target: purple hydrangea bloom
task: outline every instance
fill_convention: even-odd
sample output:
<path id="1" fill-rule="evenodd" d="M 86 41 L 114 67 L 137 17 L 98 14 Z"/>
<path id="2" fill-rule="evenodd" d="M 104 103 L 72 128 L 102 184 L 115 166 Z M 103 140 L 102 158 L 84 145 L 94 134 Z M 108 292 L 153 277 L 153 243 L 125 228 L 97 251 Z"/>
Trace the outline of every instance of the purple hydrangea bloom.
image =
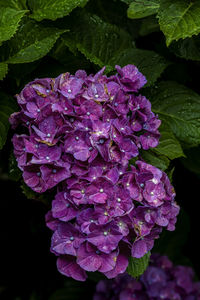
<path id="1" fill-rule="evenodd" d="M 130 170 L 120 169 L 118 164 L 109 169 L 105 168 L 100 159 L 99 165 L 89 166 L 87 172 L 84 167 L 85 163 L 76 167 L 76 172 L 62 187 L 62 191 L 58 193 L 52 203 L 52 217 L 58 220 L 59 224 L 56 224 L 52 240 L 51 250 L 57 255 L 66 255 L 75 256 L 77 264 L 86 271 L 98 271 L 103 273 L 109 278 L 115 277 L 119 274 L 125 272 L 129 256 L 140 258 L 153 248 L 154 240 L 158 238 L 161 232 L 164 227 L 172 231 L 176 222 L 176 217 L 179 212 L 179 208 L 174 199 L 175 195 L 173 188 L 164 172 L 142 161 L 136 161 L 135 167 L 132 166 Z M 113 269 L 105 270 L 101 266 L 103 257 L 111 258 L 114 254 L 115 264 L 109 264 Z M 46 221 L 49 228 L 54 227 L 54 221 L 52 226 L 52 221 Z M 77 169 L 82 166 L 81 171 Z"/>
<path id="2" fill-rule="evenodd" d="M 25 86 L 21 93 L 17 95 L 17 100 L 20 107 L 20 111 L 11 115 L 10 121 L 14 129 L 18 125 L 24 126 L 26 131 L 26 135 L 15 135 L 13 139 L 14 150 L 19 168 L 24 172 L 28 172 L 25 167 L 39 165 L 39 168 L 45 165 L 53 165 L 65 155 L 71 156 L 70 165 L 70 170 L 74 167 L 73 162 L 84 162 L 90 164 L 101 157 L 106 163 L 119 163 L 124 166 L 127 166 L 129 159 L 138 155 L 140 147 L 147 149 L 157 146 L 159 138 L 158 128 L 161 123 L 151 110 L 150 102 L 144 97 L 133 94 L 138 91 L 146 82 L 145 77 L 140 73 L 136 67 L 131 64 L 122 68 L 116 65 L 117 74 L 110 77 L 103 75 L 105 67 L 95 75 L 87 75 L 84 71 L 78 70 L 74 76 L 68 73 L 62 74 L 54 79 L 49 78 L 37 79 L 31 82 Z M 36 191 L 50 189 L 53 185 L 52 181 L 45 182 L 39 181 L 36 190 L 30 180 L 26 180 L 27 184 Z M 66 179 L 66 176 L 60 176 L 60 181 L 56 180 L 56 184 Z M 69 170 L 68 166 L 63 164 L 63 167 Z M 27 173 L 23 177 L 27 177 Z"/>
<path id="3" fill-rule="evenodd" d="M 23 173 L 23 178 L 26 184 L 36 192 L 41 193 L 56 187 L 57 192 L 52 204 L 52 209 L 46 216 L 46 224 L 53 232 L 51 244 L 51 250 L 58 258 L 57 267 L 62 274 L 78 280 L 85 280 L 86 275 L 85 271 L 98 271 L 104 273 L 109 279 L 125 272 L 129 256 L 141 257 L 153 247 L 154 241 L 158 237 L 163 227 L 174 231 L 179 208 L 174 199 L 175 193 L 166 174 L 160 170 L 142 161 L 137 161 L 135 167 L 128 168 L 130 159 L 139 155 L 141 148 L 147 150 L 158 145 L 160 135 L 158 129 L 161 122 L 151 110 L 151 103 L 144 96 L 136 94 L 147 81 L 134 65 L 128 65 L 122 68 L 116 65 L 117 74 L 109 77 L 103 74 L 105 67 L 94 75 L 87 75 L 85 71 L 79 70 L 73 75 L 68 73 L 62 74 L 55 79 L 45 78 L 28 83 L 17 97 L 20 111 L 11 115 L 10 122 L 14 128 L 21 125 L 25 134 L 15 134 L 13 138 L 14 152 L 19 167 Z"/>
<path id="4" fill-rule="evenodd" d="M 98 283 L 96 287 L 96 291 L 92 300 L 146 300 L 150 299 L 155 300 L 159 300 L 163 299 L 170 300 L 172 299 L 177 300 L 200 300 L 200 282 L 194 282 L 194 272 L 190 267 L 182 266 L 174 266 L 167 256 L 161 256 L 157 254 L 153 254 L 151 257 L 149 266 L 139 280 L 137 280 L 125 273 L 125 274 L 118 276 L 112 280 L 103 280 Z"/>

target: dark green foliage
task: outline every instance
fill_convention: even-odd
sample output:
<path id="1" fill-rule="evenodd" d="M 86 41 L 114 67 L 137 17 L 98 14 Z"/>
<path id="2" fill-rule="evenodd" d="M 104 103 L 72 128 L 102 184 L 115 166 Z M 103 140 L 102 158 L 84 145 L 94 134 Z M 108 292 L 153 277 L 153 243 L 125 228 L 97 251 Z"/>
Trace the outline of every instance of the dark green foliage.
<path id="1" fill-rule="evenodd" d="M 21 182 L 21 175 L 12 152 L 11 139 L 12 134 L 9 130 L 9 115 L 18 110 L 14 95 L 20 92 L 24 85 L 35 78 L 46 77 L 55 77 L 64 72 L 74 73 L 78 69 L 84 69 L 89 73 L 93 73 L 106 65 L 106 74 L 114 74 L 116 64 L 123 66 L 129 64 L 135 64 L 146 77 L 148 81 L 141 93 L 147 96 L 152 104 L 152 110 L 158 115 L 162 122 L 160 129 L 161 137 L 159 146 L 155 149 L 141 152 L 141 157 L 149 163 L 167 172 L 171 180 L 176 172 L 176 164 L 182 165 L 193 173 L 196 178 L 200 178 L 200 97 L 199 77 L 200 47 L 200 1 L 196 0 L 65 0 L 0 0 L 0 149 L 5 152 L 1 161 L 0 171 L 4 172 L 0 177 L 20 186 L 18 192 L 21 196 L 41 204 L 49 209 L 54 191 L 39 196 Z M 190 216 L 181 211 L 178 221 L 177 230 L 173 233 L 163 233 L 161 238 L 156 243 L 155 251 L 169 255 L 173 260 L 188 263 L 187 259 L 180 254 L 187 240 Z M 85 286 L 70 280 L 63 286 L 59 286 L 58 290 L 53 289 L 44 298 L 31 290 L 27 299 L 61 299 L 80 299 Z M 127 270 L 132 276 L 137 277 L 144 272 L 148 264 L 150 252 L 141 259 L 131 259 Z M 98 273 L 89 274 L 89 281 L 98 282 L 101 278 Z M 8 167 L 5 172 L 5 158 L 7 154 Z M 0 290 L 0 296 L 7 288 L 3 286 Z M 192 202 L 192 198 L 184 200 Z M 19 297 L 14 299 L 24 299 Z"/>

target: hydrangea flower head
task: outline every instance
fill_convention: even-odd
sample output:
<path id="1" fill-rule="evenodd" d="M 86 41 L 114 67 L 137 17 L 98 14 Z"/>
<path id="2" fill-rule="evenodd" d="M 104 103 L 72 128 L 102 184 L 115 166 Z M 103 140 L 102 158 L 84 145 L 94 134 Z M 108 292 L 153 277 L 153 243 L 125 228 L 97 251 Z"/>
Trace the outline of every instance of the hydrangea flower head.
<path id="1" fill-rule="evenodd" d="M 110 77 L 103 75 L 104 68 L 95 75 L 88 75 L 79 69 L 74 76 L 68 73 L 62 74 L 55 79 L 49 78 L 37 79 L 27 84 L 18 96 L 17 100 L 21 110 L 11 115 L 10 121 L 14 128 L 18 125 L 25 127 L 25 134 L 21 135 L 16 134 L 13 138 L 14 152 L 20 169 L 25 173 L 24 180 L 35 192 L 44 192 L 70 176 L 70 169 L 73 165 L 74 161 L 78 163 L 84 162 L 90 164 L 100 157 L 107 163 L 119 163 L 127 166 L 129 159 L 138 155 L 140 148 L 147 149 L 157 146 L 159 138 L 158 128 L 161 123 L 151 110 L 151 104 L 146 98 L 135 94 L 147 81 L 134 65 L 129 65 L 122 68 L 116 66 L 118 73 Z M 49 175 L 59 170 L 60 176 L 46 182 L 46 177 L 36 179 L 42 166 Z M 70 166 L 66 163 L 65 156 L 68 156 L 68 162 Z"/>
<path id="2" fill-rule="evenodd" d="M 142 161 L 137 161 L 135 167 L 120 172 L 118 164 L 112 169 L 108 170 L 91 166 L 86 173 L 82 176 L 73 175 L 63 186 L 63 191 L 58 193 L 52 203 L 52 211 L 47 214 L 53 218 L 49 224 L 49 216 L 47 219 L 47 224 L 54 232 L 52 237 L 51 248 L 52 252 L 58 256 L 62 256 L 62 262 L 67 254 L 67 260 L 71 259 L 76 261 L 77 265 L 85 271 L 98 271 L 103 273 L 109 278 L 115 277 L 119 274 L 124 273 L 127 267 L 129 256 L 140 258 L 153 248 L 155 238 L 158 238 L 163 228 L 170 230 L 174 230 L 174 226 L 179 209 L 174 199 L 175 196 L 173 188 L 164 172 Z"/>
<path id="3" fill-rule="evenodd" d="M 36 192 L 42 193 L 57 186 L 57 193 L 52 203 L 52 209 L 46 216 L 46 224 L 53 232 L 51 243 L 51 250 L 58 258 L 57 262 L 58 270 L 63 274 L 78 280 L 86 280 L 86 271 L 98 271 L 103 273 L 110 279 L 126 271 L 129 256 L 140 258 L 153 247 L 155 241 L 164 227 L 169 230 L 174 230 L 177 216 L 179 209 L 174 199 L 175 195 L 169 180 L 165 173 L 141 160 L 137 161 L 135 166 L 129 168 L 128 164 L 130 159 L 139 155 L 141 149 L 147 150 L 158 145 L 160 135 L 158 129 L 161 122 L 151 110 L 151 103 L 143 96 L 138 93 L 140 89 L 147 81 L 134 65 L 128 65 L 122 68 L 116 65 L 117 74 L 110 76 L 103 75 L 104 68 L 94 75 L 87 75 L 85 71 L 79 70 L 73 75 L 66 73 L 54 78 L 37 79 L 27 84 L 17 97 L 20 111 L 11 115 L 10 121 L 14 129 L 20 125 L 23 129 L 23 134 L 15 134 L 13 138 L 14 152 L 19 167 L 22 171 L 25 183 Z"/>

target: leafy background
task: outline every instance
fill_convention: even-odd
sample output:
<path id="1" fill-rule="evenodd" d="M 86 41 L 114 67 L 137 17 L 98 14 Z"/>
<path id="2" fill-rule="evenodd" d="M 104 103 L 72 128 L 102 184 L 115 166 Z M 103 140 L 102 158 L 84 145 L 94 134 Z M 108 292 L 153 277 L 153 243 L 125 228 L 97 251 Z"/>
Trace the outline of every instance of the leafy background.
<path id="1" fill-rule="evenodd" d="M 147 78 L 148 82 L 141 92 L 151 100 L 153 110 L 162 121 L 160 145 L 155 149 L 143 153 L 143 157 L 150 163 L 166 171 L 173 182 L 177 193 L 177 201 L 182 208 L 178 220 L 176 232 L 164 232 L 152 250 L 168 255 L 174 262 L 193 266 L 196 272 L 196 277 L 200 277 L 199 245 L 199 213 L 198 209 L 200 174 L 200 102 L 199 68 L 200 62 L 200 2 L 196 0 L 56 0 L 0 0 L 0 161 L 0 178 L 1 194 L 0 209 L 1 253 L 0 295 L 1 299 L 30 300 L 73 300 L 84 296 L 91 300 L 96 281 L 100 280 L 99 274 L 92 274 L 84 284 L 65 278 L 56 271 L 55 258 L 49 251 L 51 233 L 45 226 L 44 215 L 50 207 L 53 191 L 41 196 L 36 195 L 23 184 L 12 153 L 11 139 L 13 132 L 9 127 L 8 118 L 11 113 L 17 110 L 16 100 L 13 96 L 21 91 L 24 85 L 35 78 L 54 77 L 65 71 L 73 73 L 78 69 L 84 69 L 89 73 L 94 73 L 105 64 L 108 75 L 113 73 L 115 64 L 123 65 L 134 63 Z M 128 272 L 134 276 L 139 276 L 148 263 L 148 256 L 141 261 L 130 261 Z"/>

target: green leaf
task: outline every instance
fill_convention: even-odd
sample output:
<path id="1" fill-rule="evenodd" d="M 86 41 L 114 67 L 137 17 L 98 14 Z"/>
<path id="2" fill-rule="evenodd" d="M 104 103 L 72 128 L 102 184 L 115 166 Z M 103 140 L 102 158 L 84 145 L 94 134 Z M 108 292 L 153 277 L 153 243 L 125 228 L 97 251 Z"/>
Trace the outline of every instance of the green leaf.
<path id="1" fill-rule="evenodd" d="M 8 7 L 18 10 L 27 10 L 26 0 L 0 0 L 0 7 Z"/>
<path id="2" fill-rule="evenodd" d="M 196 36 L 192 38 L 187 38 L 183 40 L 179 40 L 178 42 L 173 42 L 170 47 L 170 50 L 173 51 L 176 56 L 189 60 L 191 60 L 200 61 L 200 36 Z"/>
<path id="3" fill-rule="evenodd" d="M 149 250 L 142 258 L 135 258 L 131 257 L 129 260 L 129 264 L 126 271 L 128 274 L 135 278 L 138 277 L 143 274 L 147 267 L 148 267 L 150 256 L 151 254 Z"/>
<path id="4" fill-rule="evenodd" d="M 153 14 L 157 13 L 157 12 L 159 8 L 159 4 L 160 0 L 133 0 L 130 5 L 127 12 L 128 17 L 133 19 L 137 19 L 149 16 Z"/>
<path id="5" fill-rule="evenodd" d="M 154 32 L 156 32 L 160 31 L 160 27 L 157 19 L 155 16 L 150 16 L 141 20 L 141 24 L 140 26 L 139 33 L 141 36 L 145 36 Z"/>
<path id="6" fill-rule="evenodd" d="M 52 27 L 46 27 L 40 24 L 37 24 L 35 21 L 31 20 L 21 26 L 13 38 L 2 46 L 1 54 L 6 62 L 11 64 L 24 63 L 32 62 L 41 58 L 47 54 L 53 46 L 56 41 L 62 33 L 66 32 L 66 30 L 63 30 Z"/>
<path id="7" fill-rule="evenodd" d="M 16 105 L 12 97 L 11 97 L 3 92 L 0 92 L 0 149 L 2 149 L 6 141 L 8 129 L 9 129 L 9 119 L 8 121 L 10 114 L 17 110 Z"/>
<path id="8" fill-rule="evenodd" d="M 8 67 L 7 63 L 3 63 L 5 62 L 1 63 L 0 64 L 0 80 L 3 80 L 6 75 L 8 71 Z"/>
<path id="9" fill-rule="evenodd" d="M 85 14 L 82 10 L 80 14 L 75 14 L 70 20 L 69 28 L 70 32 L 64 35 L 63 39 L 66 45 L 72 50 L 78 49 L 88 59 L 92 62 L 100 67 L 107 66 L 107 72 L 113 70 L 113 66 L 108 61 L 115 55 L 125 49 L 131 47 L 132 43 L 130 35 L 128 33 L 114 25 L 105 22 L 97 16 L 86 13 Z"/>
<path id="10" fill-rule="evenodd" d="M 173 1 L 175 0 L 160 0 L 160 8 L 158 14 L 159 19 L 160 27 L 164 34 L 166 38 L 166 43 L 168 47 L 173 40 L 177 40 L 181 38 L 191 37 L 193 35 L 197 35 L 200 31 L 200 1 L 179 0 Z"/>
<path id="11" fill-rule="evenodd" d="M 121 52 L 114 56 L 113 57 L 109 63 L 112 65 L 118 64 L 121 66 L 127 65 L 128 64 L 132 64 L 136 65 L 140 72 L 141 72 L 145 75 L 147 79 L 147 83 L 146 86 L 149 86 L 156 82 L 156 81 L 160 76 L 164 70 L 169 64 L 169 62 L 164 58 L 158 54 L 156 52 L 147 50 L 135 49 L 131 48 L 133 49 L 127 49 Z"/>
<path id="12" fill-rule="evenodd" d="M 78 6 L 83 6 L 85 5 L 87 1 L 85 0 L 34 0 L 29 0 L 28 3 L 33 13 L 32 13 L 31 17 L 38 21 L 40 21 L 44 19 L 48 19 L 55 20 L 58 18 L 61 18 L 68 15 L 70 12 Z"/>
<path id="13" fill-rule="evenodd" d="M 133 0 L 120 0 L 123 2 L 129 5 L 131 4 Z"/>
<path id="14" fill-rule="evenodd" d="M 84 55 L 79 52 L 76 52 L 75 55 L 71 52 L 62 39 L 59 39 L 51 51 L 49 55 L 56 60 L 67 69 L 67 71 L 71 73 L 75 73 L 77 69 L 83 69 L 90 72 L 91 65 L 90 61 L 87 60 Z"/>
<path id="15" fill-rule="evenodd" d="M 147 151 L 141 151 L 141 156 L 144 161 L 164 171 L 169 167 L 170 161 L 166 156 L 162 155 L 160 155 L 153 150 L 149 150 Z"/>
<path id="16" fill-rule="evenodd" d="M 170 127 L 166 121 L 163 121 L 159 129 L 159 131 L 161 134 L 161 136 L 159 144 L 154 150 L 156 153 L 167 156 L 171 160 L 179 157 L 183 157 L 184 155 L 182 148 L 179 142 L 174 135 Z"/>
<path id="17" fill-rule="evenodd" d="M 20 21 L 27 11 L 28 10 L 18 10 L 7 7 L 2 7 L 4 8 L 0 8 L 0 43 L 4 41 L 9 40 L 15 33 L 16 32 Z"/>
<path id="18" fill-rule="evenodd" d="M 153 111 L 158 114 L 159 118 L 166 121 L 169 125 L 174 134 L 178 139 L 182 143 L 187 147 L 191 147 L 200 144 L 200 96 L 196 93 L 190 89 L 186 87 L 175 82 L 167 81 L 166 82 L 162 82 L 155 88 L 150 90 L 150 92 L 146 94 L 151 101 Z"/>

